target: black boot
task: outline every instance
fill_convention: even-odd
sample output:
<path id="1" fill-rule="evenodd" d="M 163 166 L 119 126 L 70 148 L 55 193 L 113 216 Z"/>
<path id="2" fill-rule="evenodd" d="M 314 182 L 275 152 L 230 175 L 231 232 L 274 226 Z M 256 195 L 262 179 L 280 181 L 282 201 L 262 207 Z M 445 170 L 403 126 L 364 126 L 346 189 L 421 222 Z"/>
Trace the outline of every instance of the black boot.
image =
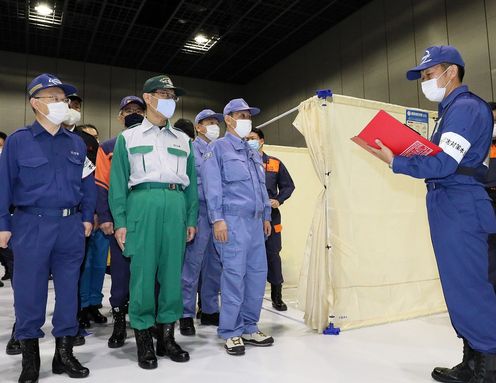
<path id="1" fill-rule="evenodd" d="M 211 314 L 203 312 L 201 314 L 201 324 L 203 325 L 207 325 L 218 326 L 219 324 L 219 313 L 213 313 Z"/>
<path id="2" fill-rule="evenodd" d="M 8 266 L 4 266 L 5 270 L 5 272 L 2 278 L 0 279 L 3 281 L 10 280 L 11 278 L 11 274 L 10 270 Z"/>
<path id="3" fill-rule="evenodd" d="M 91 327 L 90 316 L 88 307 L 85 307 L 80 310 L 78 314 L 78 318 L 80 327 L 86 329 Z"/>
<path id="4" fill-rule="evenodd" d="M 123 307 L 113 307 L 112 311 L 114 322 L 113 332 L 111 336 L 108 341 L 108 348 L 118 348 L 123 346 L 125 342 L 127 335 L 126 328 L 125 311 Z"/>
<path id="5" fill-rule="evenodd" d="M 73 341 L 73 345 L 74 347 L 81 346 L 85 344 L 85 336 L 83 335 L 77 334 L 79 335 L 74 336 Z"/>
<path id="6" fill-rule="evenodd" d="M 56 347 L 54 357 L 52 363 L 52 373 L 58 374 L 67 373 L 72 378 L 86 378 L 89 374 L 89 369 L 82 366 L 78 360 L 73 356 L 73 337 L 70 336 L 56 337 Z"/>
<path id="7" fill-rule="evenodd" d="M 187 318 L 180 318 L 179 323 L 180 321 L 180 333 L 184 336 L 191 336 L 196 334 L 193 318 L 189 317 Z"/>
<path id="8" fill-rule="evenodd" d="M 431 374 L 432 378 L 437 381 L 447 383 L 464 383 L 469 382 L 472 377 L 474 372 L 475 362 L 474 360 L 475 354 L 474 350 L 473 350 L 465 339 L 463 339 L 463 358 L 461 363 L 452 368 L 448 368 L 438 367 L 434 368 Z"/>
<path id="9" fill-rule="evenodd" d="M 176 362 L 186 362 L 190 360 L 189 353 L 181 349 L 181 347 L 175 342 L 174 335 L 174 329 L 175 323 L 162 324 L 158 324 L 157 353 L 158 356 L 168 356 L 172 360 Z"/>
<path id="10" fill-rule="evenodd" d="M 154 349 L 153 344 L 153 339 L 149 330 L 150 329 L 142 330 L 138 330 L 134 329 L 137 347 L 138 363 L 141 368 L 146 369 L 153 369 L 157 368 L 157 360 Z"/>
<path id="11" fill-rule="evenodd" d="M 273 284 L 271 284 L 271 296 L 272 304 L 273 308 L 277 310 L 278 311 L 286 311 L 287 309 L 287 305 L 283 302 L 282 297 L 282 284 L 277 285 Z"/>
<path id="12" fill-rule="evenodd" d="M 18 381 L 20 383 L 36 383 L 38 382 L 40 366 L 39 343 L 38 339 L 28 339 L 20 341 L 22 352 L 22 371 Z"/>
<path id="13" fill-rule="evenodd" d="M 8 342 L 6 348 L 6 354 L 9 355 L 17 355 L 22 353 L 21 346 L 19 341 L 15 339 L 15 323 L 14 323 L 11 334 L 11 337 Z"/>
<path id="14" fill-rule="evenodd" d="M 474 374 L 468 383 L 496 383 L 496 355 L 487 354 L 478 352 L 475 352 L 475 365 Z"/>
<path id="15" fill-rule="evenodd" d="M 103 316 L 100 312 L 97 305 L 93 305 L 88 307 L 88 316 L 90 320 L 98 324 L 102 324 L 107 323 L 107 317 Z"/>

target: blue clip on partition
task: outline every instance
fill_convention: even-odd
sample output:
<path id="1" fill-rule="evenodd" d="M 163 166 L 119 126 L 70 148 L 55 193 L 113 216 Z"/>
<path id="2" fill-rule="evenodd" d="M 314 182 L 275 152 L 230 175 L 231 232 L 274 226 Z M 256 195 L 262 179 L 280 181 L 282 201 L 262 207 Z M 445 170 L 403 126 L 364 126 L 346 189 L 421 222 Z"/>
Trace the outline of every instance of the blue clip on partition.
<path id="1" fill-rule="evenodd" d="M 328 97 L 332 97 L 333 94 L 331 90 L 329 89 L 320 89 L 322 90 L 317 90 L 316 93 L 319 99 L 320 98 L 325 100 Z"/>
<path id="2" fill-rule="evenodd" d="M 340 328 L 334 327 L 333 323 L 331 322 L 329 325 L 323 332 L 324 335 L 339 335 L 340 333 Z"/>

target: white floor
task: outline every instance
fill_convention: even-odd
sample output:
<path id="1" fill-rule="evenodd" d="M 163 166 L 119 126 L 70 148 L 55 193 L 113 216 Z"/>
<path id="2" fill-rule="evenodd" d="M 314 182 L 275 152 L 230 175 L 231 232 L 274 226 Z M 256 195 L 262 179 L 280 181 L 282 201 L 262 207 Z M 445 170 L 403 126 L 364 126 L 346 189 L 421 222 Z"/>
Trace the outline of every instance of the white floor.
<path id="1" fill-rule="evenodd" d="M 284 382 L 327 382 L 346 383 L 365 382 L 370 383 L 431 382 L 430 371 L 434 365 L 455 365 L 461 356 L 461 342 L 456 338 L 446 315 L 441 315 L 345 332 L 337 336 L 319 335 L 307 329 L 302 320 L 303 313 L 291 307 L 282 315 L 272 310 L 269 300 L 265 300 L 260 329 L 275 337 L 275 344 L 268 348 L 247 347 L 246 355 L 239 357 L 229 356 L 224 352 L 222 341 L 217 338 L 213 327 L 197 326 L 197 335 L 193 337 L 176 336 L 179 343 L 190 352 L 191 362 L 183 364 L 175 363 L 166 358 L 160 358 L 157 370 L 148 371 L 138 368 L 134 340 L 132 336 L 122 349 L 108 349 L 107 340 L 111 332 L 111 324 L 92 328 L 93 334 L 86 338 L 86 345 L 75 348 L 75 353 L 83 364 L 91 370 L 90 376 L 83 382 L 168 382 L 235 383 Z M 21 360 L 20 356 L 9 356 L 4 353 L 4 348 L 9 338 L 13 319 L 12 306 L 12 292 L 8 283 L 0 291 L 0 383 L 17 382 Z M 69 379 L 66 375 L 56 376 L 51 373 L 51 361 L 54 345 L 50 324 L 48 319 L 43 331 L 48 335 L 41 341 L 41 364 L 40 382 L 61 382 Z M 52 312 L 54 299 L 52 290 L 50 290 L 48 313 Z M 109 315 L 109 301 L 105 300 L 104 312 Z M 286 291 L 289 303 L 294 292 Z M 109 281 L 105 280 L 105 292 L 107 297 Z"/>

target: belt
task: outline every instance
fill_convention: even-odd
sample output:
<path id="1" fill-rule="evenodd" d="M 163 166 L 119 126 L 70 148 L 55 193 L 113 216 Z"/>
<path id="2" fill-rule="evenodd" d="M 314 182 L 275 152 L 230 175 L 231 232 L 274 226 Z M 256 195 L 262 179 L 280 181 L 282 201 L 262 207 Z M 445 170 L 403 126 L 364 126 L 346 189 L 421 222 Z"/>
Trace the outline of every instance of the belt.
<path id="1" fill-rule="evenodd" d="M 41 216 L 63 217 L 67 217 L 75 214 L 79 212 L 79 207 L 77 206 L 69 208 L 44 208 L 36 207 L 25 206 L 21 207 L 16 207 L 21 211 L 30 214 Z"/>
<path id="2" fill-rule="evenodd" d="M 132 185 L 131 190 L 142 190 L 159 189 L 163 189 L 174 190 L 183 191 L 184 189 L 183 185 L 179 184 L 164 183 L 154 182 L 144 182 L 146 183 L 141 183 L 133 186 Z"/>

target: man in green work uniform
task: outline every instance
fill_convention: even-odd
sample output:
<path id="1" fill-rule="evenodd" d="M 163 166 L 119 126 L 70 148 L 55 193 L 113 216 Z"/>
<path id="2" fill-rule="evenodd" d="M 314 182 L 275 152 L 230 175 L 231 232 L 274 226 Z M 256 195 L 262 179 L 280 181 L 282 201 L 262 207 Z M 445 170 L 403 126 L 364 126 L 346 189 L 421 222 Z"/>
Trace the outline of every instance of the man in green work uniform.
<path id="1" fill-rule="evenodd" d="M 131 264 L 129 316 L 131 325 L 135 331 L 139 366 L 146 369 L 156 368 L 157 364 L 150 328 L 158 323 L 157 355 L 170 357 L 175 362 L 187 362 L 190 356 L 174 341 L 174 324 L 182 315 L 181 273 L 185 244 L 194 238 L 198 212 L 198 195 L 194 156 L 189 138 L 186 134 L 172 127 L 169 121 L 174 112 L 178 96 L 185 94 L 182 89 L 175 87 L 168 76 L 161 75 L 146 80 L 143 90 L 143 99 L 147 105 L 146 116 L 141 124 L 123 132 L 117 139 L 112 161 L 109 194 L 109 203 L 114 220 L 115 236 L 126 257 L 130 257 Z M 155 305 L 155 281 L 160 285 L 157 309 Z"/>

